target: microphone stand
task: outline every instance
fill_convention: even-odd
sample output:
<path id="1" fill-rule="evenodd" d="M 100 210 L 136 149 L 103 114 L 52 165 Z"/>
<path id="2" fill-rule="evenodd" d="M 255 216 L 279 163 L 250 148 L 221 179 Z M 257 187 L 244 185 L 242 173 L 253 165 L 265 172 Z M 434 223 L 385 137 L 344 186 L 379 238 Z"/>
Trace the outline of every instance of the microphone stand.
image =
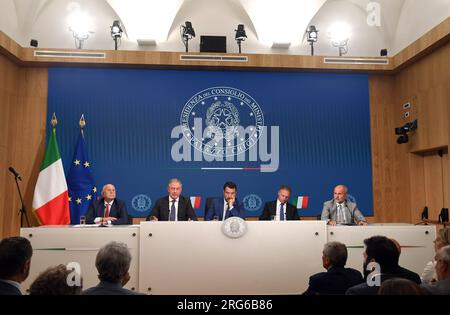
<path id="1" fill-rule="evenodd" d="M 24 217 L 26 221 L 28 227 L 30 227 L 29 219 L 28 218 L 25 205 L 23 199 L 19 184 L 18 183 L 18 176 L 15 176 L 15 180 L 21 203 L 21 207 L 19 210 L 18 215 L 20 215 L 20 221 L 21 227 L 24 227 Z"/>

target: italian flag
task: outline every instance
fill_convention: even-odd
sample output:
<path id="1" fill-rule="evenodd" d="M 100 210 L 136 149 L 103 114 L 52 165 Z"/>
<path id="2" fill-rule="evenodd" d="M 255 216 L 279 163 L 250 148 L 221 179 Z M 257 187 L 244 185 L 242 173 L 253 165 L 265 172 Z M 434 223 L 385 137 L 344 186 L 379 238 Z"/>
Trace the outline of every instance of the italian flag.
<path id="1" fill-rule="evenodd" d="M 195 197 L 190 197 L 192 207 L 195 209 L 199 209 L 200 208 L 201 198 L 200 196 L 193 196 Z"/>
<path id="2" fill-rule="evenodd" d="M 68 198 L 68 190 L 63 167 L 56 138 L 56 129 L 53 128 L 46 150 L 44 158 L 35 188 L 33 202 L 33 208 L 36 215 L 42 225 L 66 225 L 70 224 L 70 214 Z"/>
<path id="3" fill-rule="evenodd" d="M 294 200 L 294 205 L 295 205 L 297 209 L 301 209 L 309 207 L 308 206 L 308 201 L 309 197 L 307 196 L 298 196 L 296 200 Z"/>

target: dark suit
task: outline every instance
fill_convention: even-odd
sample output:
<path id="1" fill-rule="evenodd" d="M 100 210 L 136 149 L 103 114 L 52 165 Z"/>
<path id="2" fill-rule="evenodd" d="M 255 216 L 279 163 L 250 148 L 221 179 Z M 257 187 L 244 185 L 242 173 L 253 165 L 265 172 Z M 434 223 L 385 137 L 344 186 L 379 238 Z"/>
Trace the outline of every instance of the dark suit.
<path id="1" fill-rule="evenodd" d="M 93 287 L 83 291 L 80 295 L 145 295 L 145 294 L 137 292 L 136 292 L 123 288 L 120 283 L 113 283 L 105 281 L 101 281 L 96 287 Z"/>
<path id="2" fill-rule="evenodd" d="M 177 220 L 180 221 L 187 221 L 189 219 L 197 221 L 197 217 L 193 209 L 191 204 L 190 199 L 180 195 L 178 203 Z M 169 209 L 171 205 L 169 205 L 169 196 L 166 196 L 157 200 L 154 207 L 149 215 L 146 220 L 149 221 L 151 216 L 157 217 L 159 221 L 169 221 Z"/>
<path id="3" fill-rule="evenodd" d="M 112 222 L 113 225 L 124 225 L 128 224 L 128 214 L 126 204 L 122 201 L 116 198 L 113 203 L 111 207 L 109 216 L 117 218 L 117 221 Z M 105 204 L 104 198 L 102 198 L 93 202 L 89 208 L 86 214 L 86 224 L 94 224 L 95 218 L 104 216 L 105 208 Z"/>
<path id="4" fill-rule="evenodd" d="M 418 284 L 421 284 L 421 280 L 419 276 L 415 273 L 399 266 L 396 272 L 388 274 L 381 274 L 381 284 L 386 280 L 394 278 L 403 278 L 409 280 Z M 374 286 L 370 287 L 366 282 L 352 287 L 347 290 L 346 295 L 376 295 L 380 287 L 378 286 Z"/>
<path id="5" fill-rule="evenodd" d="M 22 295 L 21 291 L 18 288 L 11 284 L 1 281 L 0 282 L 0 295 Z"/>
<path id="6" fill-rule="evenodd" d="M 359 284 L 364 281 L 362 276 L 360 272 L 356 270 L 351 268 L 337 267 L 332 267 L 327 270 L 329 271 L 316 274 L 310 277 L 309 281 L 309 285 L 308 289 L 304 293 L 305 295 L 328 294 L 339 294 L 343 295 L 349 288 Z"/>
<path id="7" fill-rule="evenodd" d="M 270 220 L 272 216 L 275 216 L 277 211 L 276 207 L 277 203 L 277 200 L 269 202 L 265 204 L 263 212 L 259 218 L 259 220 Z M 297 211 L 296 207 L 289 203 L 287 203 L 286 206 L 286 220 L 299 220 L 300 218 Z"/>
<path id="8" fill-rule="evenodd" d="M 222 221 L 223 219 L 224 208 L 225 202 L 223 197 L 218 197 L 212 199 L 207 208 L 205 212 L 206 213 L 205 217 L 205 221 L 210 221 L 214 219 L 214 215 L 218 217 L 219 221 Z M 245 219 L 244 207 L 242 203 L 239 203 L 236 199 L 233 208 L 229 210 L 230 214 L 225 219 L 229 217 L 239 217 Z"/>

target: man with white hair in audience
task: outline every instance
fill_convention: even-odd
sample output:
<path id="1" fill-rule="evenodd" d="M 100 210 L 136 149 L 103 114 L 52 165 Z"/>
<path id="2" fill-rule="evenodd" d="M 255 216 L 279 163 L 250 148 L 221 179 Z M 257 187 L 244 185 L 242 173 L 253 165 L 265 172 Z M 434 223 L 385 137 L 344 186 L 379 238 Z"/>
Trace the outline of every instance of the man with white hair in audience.
<path id="1" fill-rule="evenodd" d="M 436 273 L 439 280 L 433 284 L 423 285 L 422 286 L 426 294 L 437 295 L 450 295 L 450 245 L 443 247 L 437 252 L 435 257 L 436 263 Z"/>

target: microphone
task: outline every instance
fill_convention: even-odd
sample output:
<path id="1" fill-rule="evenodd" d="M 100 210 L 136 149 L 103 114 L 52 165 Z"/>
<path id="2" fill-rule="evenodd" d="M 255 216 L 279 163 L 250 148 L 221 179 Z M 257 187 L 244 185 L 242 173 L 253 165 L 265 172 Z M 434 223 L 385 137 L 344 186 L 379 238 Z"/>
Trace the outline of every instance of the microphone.
<path id="1" fill-rule="evenodd" d="M 9 167 L 9 171 L 13 174 L 14 174 L 14 175 L 17 179 L 21 181 L 22 180 L 20 175 L 13 167 Z"/>

